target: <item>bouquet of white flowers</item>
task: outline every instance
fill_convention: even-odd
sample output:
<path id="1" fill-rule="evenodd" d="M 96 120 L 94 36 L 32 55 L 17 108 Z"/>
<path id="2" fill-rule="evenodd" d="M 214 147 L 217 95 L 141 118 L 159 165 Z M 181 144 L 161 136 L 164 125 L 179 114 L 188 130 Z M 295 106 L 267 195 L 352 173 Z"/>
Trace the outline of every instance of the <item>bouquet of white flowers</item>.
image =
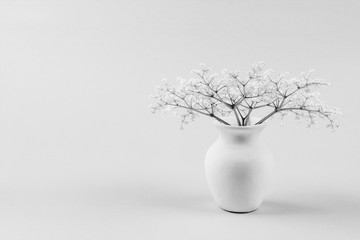
<path id="1" fill-rule="evenodd" d="M 283 117 L 290 113 L 294 115 L 296 119 L 305 122 L 308 127 L 316 124 L 318 119 L 323 119 L 328 122 L 327 127 L 334 129 L 338 126 L 336 119 L 341 114 L 339 110 L 335 108 L 331 108 L 319 99 L 319 93 L 311 91 L 313 87 L 328 86 L 329 84 L 319 79 L 311 79 L 312 71 L 306 73 L 302 73 L 299 78 L 289 78 L 287 73 L 281 74 L 275 78 L 271 76 L 271 70 L 264 71 L 264 63 L 253 64 L 251 69 L 245 76 L 241 77 L 240 71 L 231 71 L 223 70 L 222 74 L 218 75 L 204 65 L 198 70 L 191 71 L 196 77 L 189 80 L 179 79 L 179 86 L 172 86 L 164 79 L 164 85 L 156 87 L 157 94 L 152 96 L 158 101 L 151 106 L 154 113 L 160 110 L 169 111 L 173 109 L 182 109 L 182 111 L 174 113 L 181 118 L 181 127 L 189 122 L 194 120 L 197 116 L 202 115 L 213 118 L 226 125 L 231 125 L 222 117 L 226 117 L 230 114 L 234 115 L 239 126 L 246 126 L 250 124 L 249 118 L 256 110 L 268 108 L 270 110 L 263 117 L 253 124 L 260 124 L 277 114 Z"/>

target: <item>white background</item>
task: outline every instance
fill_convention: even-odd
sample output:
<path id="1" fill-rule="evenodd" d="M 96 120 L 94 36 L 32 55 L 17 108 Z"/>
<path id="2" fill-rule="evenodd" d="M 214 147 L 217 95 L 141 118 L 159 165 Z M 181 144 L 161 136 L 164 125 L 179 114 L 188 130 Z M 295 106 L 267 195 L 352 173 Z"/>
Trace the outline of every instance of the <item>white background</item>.
<path id="1" fill-rule="evenodd" d="M 158 239 L 360 239 L 359 112 L 359 97 L 360 1 L 180 1 L 103 1 L 1 0 L 0 105 L 0 240 L 25 239 Z M 207 186 L 203 166 L 205 152 L 218 136 L 209 119 L 200 119 L 187 127 L 185 131 L 179 131 L 178 120 L 171 115 L 152 115 L 148 109 L 150 95 L 162 78 L 190 77 L 189 71 L 203 62 L 218 72 L 224 68 L 247 70 L 255 61 L 263 61 L 277 73 L 288 71 L 294 76 L 311 68 L 315 69 L 315 75 L 332 83 L 333 87 L 323 90 L 322 96 L 332 106 L 340 107 L 344 114 L 338 132 L 332 133 L 320 126 L 309 131 L 289 119 L 282 127 L 275 118 L 263 133 L 275 156 L 275 170 L 272 184 L 261 208 L 250 214 L 230 214 L 219 209 L 213 201 Z"/>

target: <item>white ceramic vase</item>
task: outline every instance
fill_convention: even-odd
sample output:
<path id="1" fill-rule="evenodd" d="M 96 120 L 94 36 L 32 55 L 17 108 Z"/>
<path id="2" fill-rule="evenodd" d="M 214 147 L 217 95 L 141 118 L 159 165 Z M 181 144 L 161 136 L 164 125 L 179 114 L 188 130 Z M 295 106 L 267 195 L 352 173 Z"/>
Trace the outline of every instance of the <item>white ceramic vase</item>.
<path id="1" fill-rule="evenodd" d="M 266 127 L 266 122 L 259 125 L 241 126 L 225 125 L 215 121 L 214 123 L 219 133 L 219 137 L 206 153 L 205 164 L 206 177 L 212 194 L 215 201 L 219 207 L 227 211 L 241 213 L 251 212 L 259 208 L 264 196 L 269 180 L 272 168 L 272 155 L 269 149 L 261 139 L 262 131 Z"/>

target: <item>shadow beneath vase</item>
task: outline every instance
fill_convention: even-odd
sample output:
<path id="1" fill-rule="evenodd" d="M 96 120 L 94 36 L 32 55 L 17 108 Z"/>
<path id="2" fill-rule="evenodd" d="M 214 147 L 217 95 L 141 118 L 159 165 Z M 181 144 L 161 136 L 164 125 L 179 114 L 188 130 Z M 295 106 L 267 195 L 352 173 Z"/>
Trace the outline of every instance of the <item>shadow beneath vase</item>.
<path id="1" fill-rule="evenodd" d="M 210 193 L 207 189 L 189 190 L 182 186 L 174 187 L 164 183 L 160 184 L 142 183 L 144 184 L 125 184 L 91 189 L 89 199 L 105 205 L 111 205 L 146 211 L 150 211 L 153 209 L 174 212 L 189 212 L 203 214 L 218 214 L 235 215 L 237 214 L 224 211 L 218 207 Z M 260 216 L 276 216 L 305 215 L 309 216 L 320 215 L 336 216 L 339 215 L 360 216 L 360 196 L 353 194 L 349 194 L 334 192 L 326 192 L 324 191 L 320 193 L 299 195 L 284 199 L 266 199 L 256 211 L 241 214 L 239 215 Z"/>
<path id="2" fill-rule="evenodd" d="M 292 202 L 294 203 L 267 200 L 263 202 L 259 209 L 253 212 L 252 214 L 257 215 L 287 215 L 308 214 L 312 214 L 322 212 L 323 209 L 320 207 L 314 206 L 304 203 Z"/>

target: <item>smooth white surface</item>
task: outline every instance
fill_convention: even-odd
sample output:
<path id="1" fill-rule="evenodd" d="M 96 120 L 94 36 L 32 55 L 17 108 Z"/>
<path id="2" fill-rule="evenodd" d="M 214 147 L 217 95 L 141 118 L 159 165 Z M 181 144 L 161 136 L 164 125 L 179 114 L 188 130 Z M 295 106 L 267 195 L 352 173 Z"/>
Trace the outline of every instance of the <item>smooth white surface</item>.
<path id="1" fill-rule="evenodd" d="M 271 174 L 273 165 L 272 152 L 262 139 L 262 130 L 266 127 L 266 123 L 251 126 L 239 127 L 235 125 L 231 126 L 227 126 L 216 121 L 214 123 L 219 133 L 219 137 L 206 152 L 205 161 L 205 169 L 206 177 L 210 190 L 215 201 L 220 208 L 231 212 L 242 213 L 255 211 L 261 204 L 272 177 Z M 232 124 L 227 118 L 225 121 Z"/>
<path id="2" fill-rule="evenodd" d="M 360 9 L 359 1 L 159 1 L 0 0 L 0 240 L 99 239 L 260 239 L 359 240 L 360 236 L 359 113 L 358 108 L 360 30 L 357 26 Z M 334 87 L 322 91 L 322 97 L 331 105 L 340 107 L 344 113 L 340 129 L 333 135 L 323 128 L 315 128 L 309 132 L 289 119 L 282 127 L 276 119 L 264 130 L 264 137 L 274 153 L 274 180 L 260 211 L 245 215 L 235 215 L 220 210 L 213 201 L 207 186 L 203 164 L 205 152 L 218 136 L 210 120 L 200 119 L 180 132 L 177 120 L 170 114 L 153 115 L 148 111 L 149 96 L 162 78 L 174 79 L 178 76 L 189 77 L 189 71 L 202 62 L 220 72 L 223 68 L 247 70 L 253 61 L 265 61 L 275 72 L 290 71 L 293 76 L 314 67 L 314 76 L 323 78 L 332 83 Z"/>

